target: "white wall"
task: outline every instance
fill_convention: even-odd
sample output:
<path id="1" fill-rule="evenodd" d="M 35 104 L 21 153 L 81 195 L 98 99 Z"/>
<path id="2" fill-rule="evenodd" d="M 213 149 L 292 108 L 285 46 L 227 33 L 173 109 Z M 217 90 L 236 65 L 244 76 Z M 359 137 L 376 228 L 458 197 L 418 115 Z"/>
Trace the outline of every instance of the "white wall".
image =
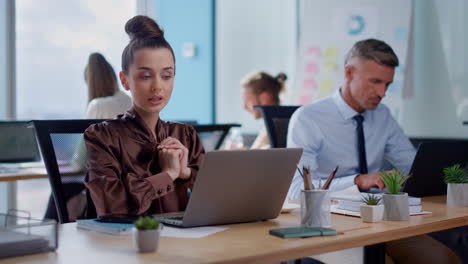
<path id="1" fill-rule="evenodd" d="M 287 86 L 292 88 L 292 83 L 295 64 L 296 38 L 296 1 L 290 0 L 218 0 L 216 4 L 216 93 L 216 122 L 221 123 L 232 122 L 241 123 L 243 132 L 257 133 L 263 123 L 254 120 L 243 108 L 241 97 L 240 79 L 249 72 L 256 70 L 265 70 L 275 75 L 281 71 L 285 72 L 288 76 Z M 282 103 L 287 105 L 287 97 Z"/>
<path id="2" fill-rule="evenodd" d="M 468 50 L 468 30 L 466 26 L 468 22 L 468 4 L 463 0 L 446 1 L 442 0 L 415 0 L 414 25 L 414 38 L 413 75 L 412 79 L 414 95 L 409 99 L 404 99 L 404 111 L 401 124 L 406 133 L 411 136 L 426 137 L 453 137 L 468 138 L 468 126 L 463 126 L 461 121 L 468 120 L 468 79 L 467 70 Z"/>

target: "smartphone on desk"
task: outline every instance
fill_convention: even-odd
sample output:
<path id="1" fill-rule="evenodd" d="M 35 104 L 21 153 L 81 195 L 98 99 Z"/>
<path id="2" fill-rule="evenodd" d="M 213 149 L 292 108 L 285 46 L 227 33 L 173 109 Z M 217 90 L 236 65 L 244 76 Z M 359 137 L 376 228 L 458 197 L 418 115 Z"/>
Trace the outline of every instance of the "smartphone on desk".
<path id="1" fill-rule="evenodd" d="M 126 214 L 104 214 L 106 215 L 98 216 L 96 219 L 96 221 L 102 222 L 113 223 L 132 223 L 136 221 L 139 217 L 138 215 Z"/>

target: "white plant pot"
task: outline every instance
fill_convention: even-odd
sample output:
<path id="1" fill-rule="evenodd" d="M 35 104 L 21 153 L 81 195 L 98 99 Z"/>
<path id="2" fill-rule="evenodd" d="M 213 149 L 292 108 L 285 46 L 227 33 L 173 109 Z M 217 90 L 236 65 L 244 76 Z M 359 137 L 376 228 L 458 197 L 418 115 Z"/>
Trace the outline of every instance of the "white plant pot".
<path id="1" fill-rule="evenodd" d="M 360 206 L 360 214 L 363 222 L 369 222 L 369 223 L 382 221 L 384 213 L 384 207 L 382 204 L 376 205 L 368 205 L 364 204 Z"/>
<path id="2" fill-rule="evenodd" d="M 139 230 L 135 228 L 133 237 L 135 246 L 140 253 L 151 252 L 153 252 L 157 250 L 159 243 L 160 234 L 162 229 L 162 224 L 159 224 L 159 225 L 158 229 L 148 230 Z"/>
<path id="3" fill-rule="evenodd" d="M 384 214 L 384 220 L 395 221 L 404 221 L 409 220 L 409 214 L 408 193 L 400 193 L 395 195 L 389 194 L 383 194 Z"/>
<path id="4" fill-rule="evenodd" d="M 468 206 L 468 183 L 462 184 L 457 184 L 449 183 L 447 186 L 447 206 Z"/>

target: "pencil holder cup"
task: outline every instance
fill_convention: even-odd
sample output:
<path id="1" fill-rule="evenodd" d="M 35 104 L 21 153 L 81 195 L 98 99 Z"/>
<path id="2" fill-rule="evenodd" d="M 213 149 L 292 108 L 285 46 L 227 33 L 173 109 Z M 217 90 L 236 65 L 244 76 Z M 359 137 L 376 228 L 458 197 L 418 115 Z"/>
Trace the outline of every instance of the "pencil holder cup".
<path id="1" fill-rule="evenodd" d="M 328 190 L 317 189 L 315 190 L 301 190 L 301 225 L 308 227 L 331 227 L 330 199 L 330 194 Z"/>

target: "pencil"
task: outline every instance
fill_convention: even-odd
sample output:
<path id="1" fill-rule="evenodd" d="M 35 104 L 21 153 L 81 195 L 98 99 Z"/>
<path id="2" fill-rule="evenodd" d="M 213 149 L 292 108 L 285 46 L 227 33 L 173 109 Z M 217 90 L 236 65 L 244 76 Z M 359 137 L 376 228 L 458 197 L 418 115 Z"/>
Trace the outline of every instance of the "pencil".
<path id="1" fill-rule="evenodd" d="M 322 189 L 327 190 L 329 187 L 339 167 L 340 166 L 336 166 L 336 167 L 328 177 L 325 183 L 322 188 Z"/>
<path id="2" fill-rule="evenodd" d="M 307 167 L 303 166 L 303 172 L 304 188 L 305 190 L 309 190 L 311 189 L 310 178 L 309 179 L 310 175 L 310 169 Z"/>

